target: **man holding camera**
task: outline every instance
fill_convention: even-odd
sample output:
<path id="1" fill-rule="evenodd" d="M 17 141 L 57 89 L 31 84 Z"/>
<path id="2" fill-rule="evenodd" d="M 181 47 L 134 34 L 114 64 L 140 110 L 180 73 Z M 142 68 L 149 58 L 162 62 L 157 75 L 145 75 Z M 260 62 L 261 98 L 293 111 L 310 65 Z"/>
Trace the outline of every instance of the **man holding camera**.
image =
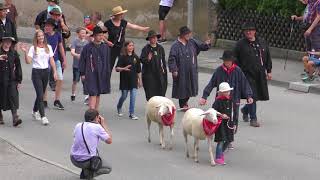
<path id="1" fill-rule="evenodd" d="M 101 140 L 108 144 L 112 144 L 112 136 L 109 130 L 105 120 L 99 113 L 96 109 L 90 109 L 85 112 L 84 118 L 85 116 L 85 122 L 77 124 L 74 131 L 74 141 L 71 150 L 71 162 L 77 167 L 82 169 L 80 176 L 80 179 L 85 179 L 89 177 L 102 175 L 103 174 L 109 174 L 113 168 L 109 165 L 106 161 L 100 157 L 97 149 L 99 140 Z M 93 170 L 92 165 L 97 162 L 94 161 L 97 157 L 101 160 L 97 166 L 101 168 Z"/>

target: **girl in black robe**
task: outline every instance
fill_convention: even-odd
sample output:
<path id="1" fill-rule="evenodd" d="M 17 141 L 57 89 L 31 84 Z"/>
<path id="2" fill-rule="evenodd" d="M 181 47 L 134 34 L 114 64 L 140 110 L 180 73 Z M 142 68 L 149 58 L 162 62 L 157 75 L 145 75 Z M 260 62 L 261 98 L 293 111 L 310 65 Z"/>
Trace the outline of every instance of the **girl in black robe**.
<path id="1" fill-rule="evenodd" d="M 147 102 L 151 97 L 156 96 L 165 96 L 167 88 L 167 70 L 165 58 L 165 53 L 164 49 L 161 45 L 157 43 L 158 38 L 161 36 L 154 31 L 152 30 L 148 32 L 148 37 L 145 39 L 150 42 L 142 49 L 142 52 L 140 58 L 143 65 L 142 70 L 142 79 L 143 85 L 145 92 Z"/>
<path id="2" fill-rule="evenodd" d="M 3 37 L 2 39 L 0 51 L 0 124 L 4 124 L 3 118 L 2 111 L 11 110 L 12 114 L 13 122 L 13 126 L 15 127 L 22 123 L 22 121 L 19 117 L 17 113 L 19 106 L 19 94 L 18 89 L 21 83 L 22 79 L 22 70 L 19 56 L 17 52 L 13 48 L 13 43 L 15 43 L 15 39 L 12 37 Z"/>

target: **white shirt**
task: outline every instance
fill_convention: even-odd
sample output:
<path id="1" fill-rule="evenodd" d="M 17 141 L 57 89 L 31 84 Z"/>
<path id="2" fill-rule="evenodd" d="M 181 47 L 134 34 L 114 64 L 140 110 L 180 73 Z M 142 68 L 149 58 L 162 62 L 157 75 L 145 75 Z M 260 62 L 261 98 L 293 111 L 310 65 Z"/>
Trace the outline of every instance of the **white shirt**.
<path id="1" fill-rule="evenodd" d="M 173 5 L 174 0 L 161 0 L 160 3 L 161 7 L 162 6 L 172 7 Z"/>
<path id="2" fill-rule="evenodd" d="M 38 69 L 47 69 L 49 67 L 49 63 L 50 57 L 52 57 L 54 56 L 52 48 L 49 44 L 48 46 L 49 50 L 49 53 L 47 53 L 45 52 L 45 48 L 37 48 L 37 53 L 34 52 L 34 46 L 32 46 L 29 50 L 28 55 L 31 59 L 32 57 L 32 64 L 33 68 Z"/>
<path id="3" fill-rule="evenodd" d="M 6 18 L 2 19 L 1 20 L 4 26 L 5 24 L 6 26 Z"/>

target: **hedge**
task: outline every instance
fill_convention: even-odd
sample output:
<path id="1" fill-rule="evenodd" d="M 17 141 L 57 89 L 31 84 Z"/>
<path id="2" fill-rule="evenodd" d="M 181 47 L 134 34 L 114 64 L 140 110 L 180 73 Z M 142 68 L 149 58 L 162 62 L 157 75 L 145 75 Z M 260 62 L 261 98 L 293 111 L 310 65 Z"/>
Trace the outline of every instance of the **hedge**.
<path id="1" fill-rule="evenodd" d="M 272 14 L 279 14 L 282 16 L 287 17 L 294 14 L 298 15 L 302 14 L 305 8 L 305 4 L 304 6 L 300 1 L 296 0 L 219 0 L 219 3 L 223 10 L 241 9 L 250 10 L 255 10 L 259 12 L 259 13 Z"/>

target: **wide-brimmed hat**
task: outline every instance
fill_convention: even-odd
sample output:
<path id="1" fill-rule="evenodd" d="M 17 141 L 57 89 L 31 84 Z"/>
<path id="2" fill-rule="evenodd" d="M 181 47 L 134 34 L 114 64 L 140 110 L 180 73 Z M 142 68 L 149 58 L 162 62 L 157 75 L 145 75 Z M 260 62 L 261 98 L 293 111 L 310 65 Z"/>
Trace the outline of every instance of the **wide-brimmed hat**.
<path id="1" fill-rule="evenodd" d="M 92 36 L 94 36 L 101 33 L 105 33 L 108 31 L 104 31 L 101 27 L 97 26 L 95 26 L 93 30 L 92 31 L 91 37 Z"/>
<path id="2" fill-rule="evenodd" d="M 256 30 L 256 27 L 254 23 L 252 22 L 246 22 L 242 24 L 241 28 L 243 31 L 246 30 Z"/>
<path id="3" fill-rule="evenodd" d="M 227 82 L 223 82 L 221 83 L 220 83 L 219 87 L 219 91 L 217 92 L 227 92 L 233 90 L 233 88 L 231 88 L 229 84 Z"/>
<path id="4" fill-rule="evenodd" d="M 56 4 L 59 4 L 60 1 L 58 0 L 47 0 L 47 2 L 52 2 Z"/>
<path id="5" fill-rule="evenodd" d="M 179 31 L 179 36 L 182 36 L 188 34 L 192 32 L 187 26 L 184 26 L 180 28 Z"/>
<path id="6" fill-rule="evenodd" d="M 155 37 L 155 35 L 158 39 L 162 36 L 161 35 L 157 33 L 153 30 L 150 30 L 148 33 L 148 37 L 147 35 L 146 39 L 148 42 L 149 38 Z"/>
<path id="7" fill-rule="evenodd" d="M 45 23 L 45 25 L 49 24 L 47 25 L 52 25 L 55 29 L 57 25 L 55 20 L 52 18 L 51 18 L 47 19 L 47 21 Z"/>
<path id="8" fill-rule="evenodd" d="M 0 39 L 1 42 L 5 40 L 10 40 L 14 43 L 16 43 L 16 41 L 14 37 L 7 36 L 3 36 L 5 37 L 2 37 L 2 39 Z"/>
<path id="9" fill-rule="evenodd" d="M 53 7 L 49 13 L 50 14 L 60 14 L 61 15 L 62 14 L 61 10 L 57 7 L 54 7 L 54 9 Z"/>
<path id="10" fill-rule="evenodd" d="M 223 53 L 222 57 L 219 58 L 225 61 L 235 61 L 236 59 L 234 56 L 234 55 L 233 51 L 229 50 L 225 50 Z"/>
<path id="11" fill-rule="evenodd" d="M 122 10 L 124 9 L 120 6 L 116 6 L 118 7 L 114 7 L 112 10 L 112 14 L 109 16 L 116 16 L 117 15 L 126 13 L 128 10 Z"/>
<path id="12" fill-rule="evenodd" d="M 10 7 L 6 6 L 2 3 L 0 3 L 0 10 L 4 10 L 9 8 Z"/>

